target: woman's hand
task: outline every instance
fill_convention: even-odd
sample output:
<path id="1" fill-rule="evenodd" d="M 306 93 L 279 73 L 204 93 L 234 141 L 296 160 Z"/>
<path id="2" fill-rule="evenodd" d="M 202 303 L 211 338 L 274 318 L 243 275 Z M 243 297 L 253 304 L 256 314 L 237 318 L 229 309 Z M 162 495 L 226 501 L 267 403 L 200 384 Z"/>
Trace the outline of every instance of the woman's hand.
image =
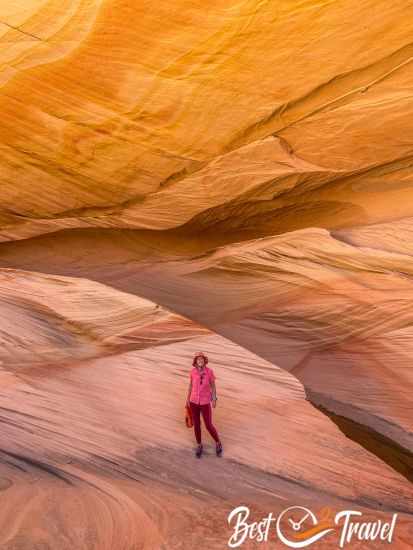
<path id="1" fill-rule="evenodd" d="M 216 406 L 217 400 L 213 398 L 212 401 L 212 405 L 214 409 Z"/>

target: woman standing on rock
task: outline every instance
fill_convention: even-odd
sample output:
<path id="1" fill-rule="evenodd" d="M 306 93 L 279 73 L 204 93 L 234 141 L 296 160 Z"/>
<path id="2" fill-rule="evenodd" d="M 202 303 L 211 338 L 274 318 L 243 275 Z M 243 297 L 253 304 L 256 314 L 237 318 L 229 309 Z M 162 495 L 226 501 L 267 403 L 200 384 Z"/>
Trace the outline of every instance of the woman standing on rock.
<path id="1" fill-rule="evenodd" d="M 212 416 L 211 401 L 214 408 L 216 407 L 217 395 L 216 397 L 215 376 L 213 370 L 207 366 L 208 358 L 204 353 L 200 352 L 193 357 L 193 367 L 190 372 L 190 381 L 187 398 L 187 404 L 190 408 L 193 421 L 195 436 L 198 446 L 196 450 L 196 457 L 201 457 L 203 450 L 201 435 L 201 423 L 200 418 L 201 412 L 207 430 L 216 442 L 216 452 L 217 456 L 221 456 L 223 448 L 217 431 L 212 423 Z"/>

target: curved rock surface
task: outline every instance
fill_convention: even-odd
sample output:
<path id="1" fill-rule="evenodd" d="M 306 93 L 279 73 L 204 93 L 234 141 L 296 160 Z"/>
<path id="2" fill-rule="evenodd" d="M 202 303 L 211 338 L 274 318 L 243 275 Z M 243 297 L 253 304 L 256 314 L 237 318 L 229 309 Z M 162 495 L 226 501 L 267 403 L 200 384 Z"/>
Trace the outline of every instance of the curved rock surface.
<path id="1" fill-rule="evenodd" d="M 334 424 L 305 400 L 303 388 L 293 376 L 222 337 L 210 335 L 104 358 L 77 361 L 64 365 L 26 367 L 16 375 L 6 372 L 1 375 L 0 413 L 4 442 L 0 451 L 0 477 L 7 502 L 1 516 L 1 544 L 4 549 L 37 547 L 95 549 L 166 548 L 190 548 L 199 543 L 201 548 L 222 548 L 231 534 L 226 519 L 229 512 L 242 502 L 260 519 L 271 511 L 275 514 L 297 503 L 318 510 L 328 505 L 332 510 L 358 509 L 366 520 L 388 519 L 391 512 L 398 512 L 397 537 L 393 544 L 396 548 L 409 549 L 413 491 L 410 484 L 389 466 L 344 436 Z M 188 382 L 191 355 L 194 349 L 206 350 L 214 367 L 220 394 L 219 406 L 214 410 L 214 421 L 225 444 L 225 456 L 218 460 L 214 455 L 213 440 L 208 436 L 204 437 L 206 452 L 202 462 L 192 457 L 193 435 L 183 424 L 183 408 Z M 320 548 L 338 547 L 335 535 L 320 541 Z"/>
<path id="2" fill-rule="evenodd" d="M 0 5 L 0 310 L 1 408 L 6 443 L 0 453 L 0 488 L 9 499 L 0 516 L 3 548 L 45 548 L 193 548 L 198 536 L 205 536 L 205 548 L 221 548 L 227 527 L 219 523 L 241 496 L 249 496 L 263 512 L 297 500 L 343 506 L 351 500 L 377 516 L 381 507 L 403 513 L 396 548 L 410 547 L 413 432 L 412 315 L 413 240 L 412 19 L 408 2 L 379 0 L 311 1 L 221 0 L 138 3 L 127 0 L 18 0 Z M 221 373 L 225 398 L 216 413 L 228 441 L 228 458 L 220 474 L 211 460 L 202 472 L 182 448 L 190 441 L 182 431 L 183 366 L 195 350 L 206 346 Z M 382 455 L 380 459 L 350 440 L 305 398 L 329 414 L 342 428 L 342 420 L 356 424 L 401 453 L 401 468 Z M 238 441 L 234 418 L 253 436 L 256 452 Z M 172 412 L 164 415 L 166 388 L 173 396 Z M 189 527 L 202 511 L 207 519 L 192 532 Z M 135 391 L 141 396 L 145 411 L 128 398 Z M 176 516 L 171 499 L 178 499 L 185 513 Z M 273 438 L 260 430 L 266 418 Z M 247 388 L 251 407 L 244 417 Z M 212 535 L 206 530 L 211 521 L 217 529 Z"/>

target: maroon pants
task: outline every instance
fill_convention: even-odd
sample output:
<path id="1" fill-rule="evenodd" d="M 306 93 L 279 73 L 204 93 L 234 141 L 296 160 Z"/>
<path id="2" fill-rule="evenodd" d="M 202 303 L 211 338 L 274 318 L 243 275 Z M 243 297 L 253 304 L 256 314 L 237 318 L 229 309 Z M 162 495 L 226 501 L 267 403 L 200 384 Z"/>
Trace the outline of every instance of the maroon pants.
<path id="1" fill-rule="evenodd" d="M 201 425 L 200 416 L 202 412 L 202 414 L 206 428 L 215 441 L 218 442 L 220 441 L 217 431 L 212 423 L 212 412 L 211 403 L 201 405 L 191 402 L 190 401 L 190 405 L 192 416 L 196 440 L 198 444 L 201 444 Z"/>

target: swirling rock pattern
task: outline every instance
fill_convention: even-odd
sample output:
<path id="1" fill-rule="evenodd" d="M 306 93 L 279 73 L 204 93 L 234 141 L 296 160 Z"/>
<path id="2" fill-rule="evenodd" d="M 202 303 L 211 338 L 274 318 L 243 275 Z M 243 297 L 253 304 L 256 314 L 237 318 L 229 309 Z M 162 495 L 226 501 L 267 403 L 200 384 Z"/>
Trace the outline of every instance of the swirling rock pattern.
<path id="1" fill-rule="evenodd" d="M 260 518 L 271 510 L 278 513 L 296 501 L 318 510 L 326 504 L 335 510 L 355 508 L 371 519 L 388 517 L 390 509 L 399 513 L 396 548 L 408 548 L 412 508 L 412 492 L 404 477 L 343 435 L 333 423 L 305 401 L 303 388 L 293 376 L 222 337 L 207 334 L 183 341 L 97 359 L 74 361 L 70 364 L 35 366 L 12 373 L 4 371 L 0 399 L 0 415 L 4 443 L 0 451 L 1 475 L 12 483 L 4 492 L 0 540 L 3 548 L 95 548 L 188 548 L 199 543 L 201 548 L 222 548 L 231 533 L 226 521 L 227 514 L 242 501 Z M 183 425 L 183 403 L 188 384 L 189 360 L 194 349 L 206 349 L 214 366 L 221 401 L 214 413 L 214 421 L 225 443 L 225 458 L 216 459 L 211 438 L 204 439 L 206 454 L 202 462 L 193 457 L 193 433 Z M 321 541 L 321 548 L 335 547 L 338 541 L 334 538 Z"/>
<path id="2" fill-rule="evenodd" d="M 126 0 L 18 0 L 0 6 L 0 301 L 1 417 L 4 437 L 0 455 L 0 538 L 3 549 L 222 548 L 229 533 L 225 515 L 242 499 L 254 503 L 256 513 L 280 510 L 295 501 L 345 507 L 351 502 L 375 518 L 388 509 L 401 512 L 396 548 L 410 548 L 412 454 L 413 449 L 411 292 L 413 271 L 412 130 L 412 21 L 408 3 L 379 0 L 311 1 L 227 0 L 138 3 Z M 215 414 L 226 440 L 225 460 L 193 463 L 190 434 L 183 429 L 182 409 L 191 354 L 199 348 L 208 350 L 219 374 L 222 398 Z M 400 453 L 398 465 L 371 447 L 368 451 L 349 439 L 308 400 L 328 414 L 345 431 L 343 421 L 362 428 Z M 325 539 L 319 548 L 336 544 Z"/>

